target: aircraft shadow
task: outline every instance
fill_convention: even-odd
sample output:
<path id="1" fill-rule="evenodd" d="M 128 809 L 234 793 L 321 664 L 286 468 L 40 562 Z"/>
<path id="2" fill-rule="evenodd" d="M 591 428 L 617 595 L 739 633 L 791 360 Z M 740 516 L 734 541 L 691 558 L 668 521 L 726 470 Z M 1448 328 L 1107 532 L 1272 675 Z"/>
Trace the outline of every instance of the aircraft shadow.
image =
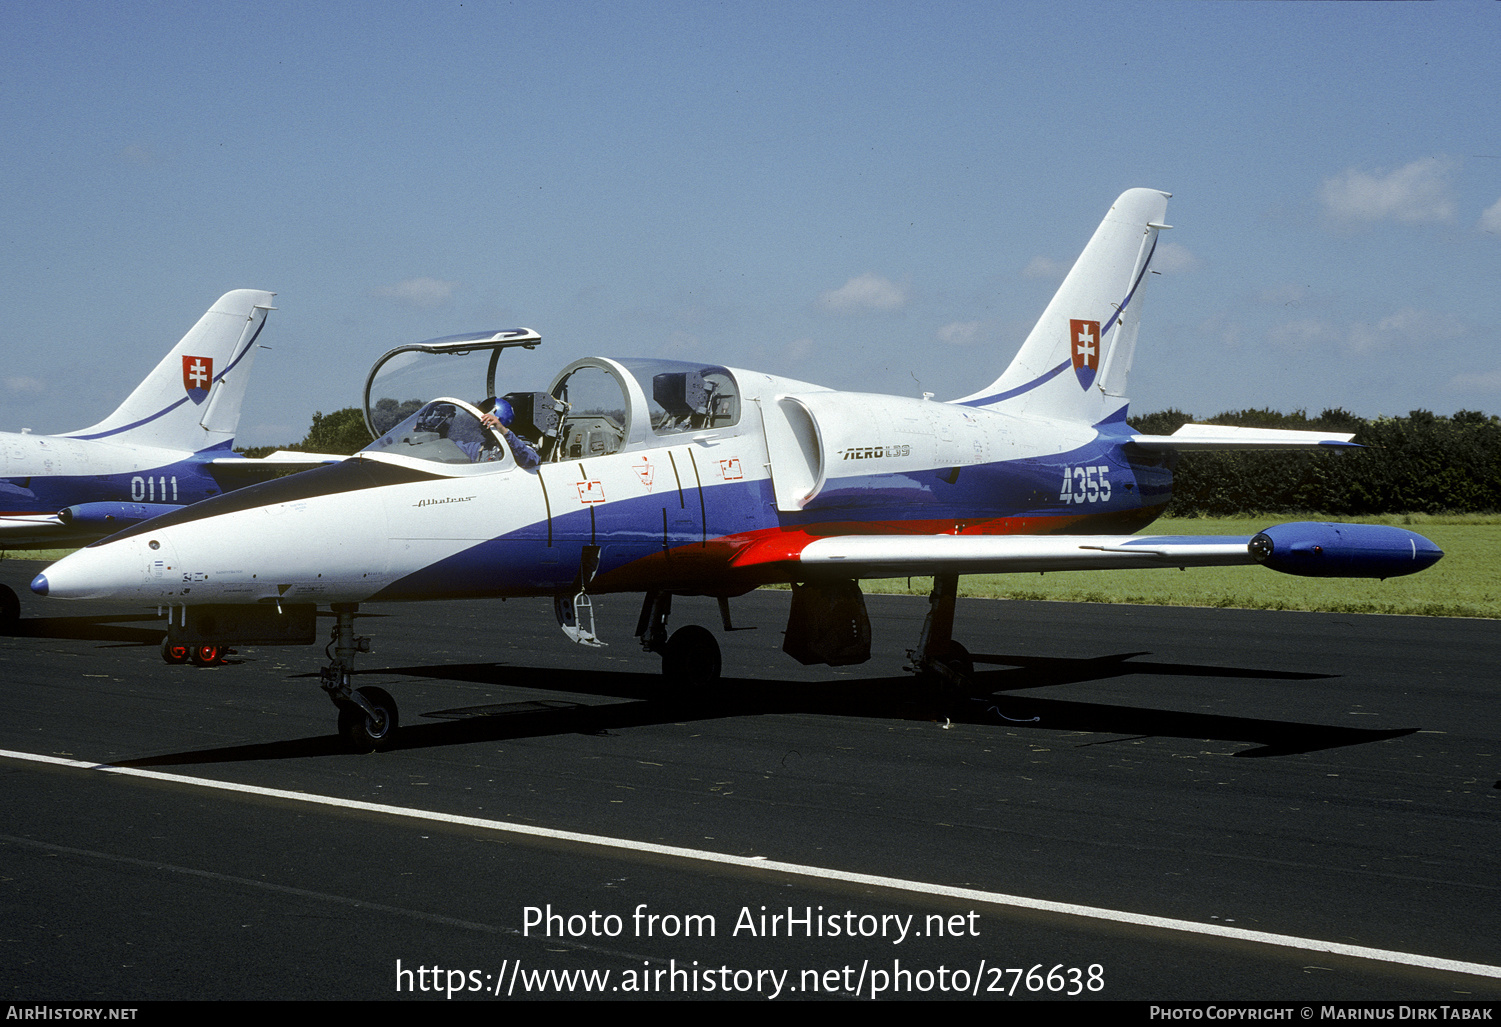
<path id="1" fill-rule="evenodd" d="M 154 614 L 129 614 L 63 617 L 25 618 L 8 622 L 0 622 L 0 637 L 66 639 L 131 643 L 146 646 L 159 646 L 165 634 L 161 616 Z M 120 626 L 130 622 L 152 622 L 157 626 L 149 628 Z"/>
<path id="2" fill-rule="evenodd" d="M 1232 755 L 1252 758 L 1293 755 L 1415 734 L 1417 728 L 1375 730 L 1012 695 L 1007 693 L 1054 684 L 1102 680 L 1136 674 L 1299 680 L 1323 678 L 1327 675 L 1174 664 L 1131 663 L 1136 653 L 1086 659 L 993 656 L 975 657 L 977 662 L 1014 665 L 1012 670 L 979 670 L 968 695 L 943 695 L 905 675 L 819 683 L 722 679 L 713 696 L 663 697 L 661 675 L 631 672 L 565 671 L 482 663 L 383 668 L 360 674 L 365 683 L 389 684 L 398 677 L 458 681 L 614 700 L 596 703 L 567 699 L 535 699 L 405 714 L 393 750 L 414 749 L 566 734 L 599 734 L 651 725 L 794 713 L 901 720 L 927 720 L 1118 736 L 1080 741 L 1076 745 L 1098 745 L 1149 737 L 1169 737 L 1256 746 Z M 338 736 L 333 735 L 162 755 L 120 763 L 132 767 L 209 764 L 328 756 L 347 752 Z"/>

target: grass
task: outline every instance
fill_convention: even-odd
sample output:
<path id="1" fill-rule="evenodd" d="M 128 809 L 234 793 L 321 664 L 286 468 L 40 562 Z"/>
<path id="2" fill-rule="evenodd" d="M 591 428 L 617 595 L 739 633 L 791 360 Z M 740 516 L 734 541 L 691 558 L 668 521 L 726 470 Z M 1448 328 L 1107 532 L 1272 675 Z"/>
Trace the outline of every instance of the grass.
<path id="1" fill-rule="evenodd" d="M 73 547 L 60 549 L 38 550 L 22 550 L 0 551 L 0 559 L 6 559 L 26 561 L 33 561 L 54 562 L 75 551 Z"/>
<path id="2" fill-rule="evenodd" d="M 1302 578 L 1252 566 L 1242 567 L 1071 572 L 1022 575 L 973 575 L 960 578 L 960 595 L 974 597 L 1181 606 L 1501 618 L 1501 515 L 1409 515 L 1348 519 L 1409 526 L 1437 543 L 1447 554 L 1438 564 L 1418 574 L 1385 580 Z M 1297 520 L 1334 519 L 1315 515 L 1279 515 L 1259 517 L 1209 518 L 1164 518 L 1152 524 L 1143 534 L 1212 535 L 1250 535 L 1270 525 Z M 871 580 L 861 584 L 867 593 L 926 594 L 932 586 L 929 578 Z"/>

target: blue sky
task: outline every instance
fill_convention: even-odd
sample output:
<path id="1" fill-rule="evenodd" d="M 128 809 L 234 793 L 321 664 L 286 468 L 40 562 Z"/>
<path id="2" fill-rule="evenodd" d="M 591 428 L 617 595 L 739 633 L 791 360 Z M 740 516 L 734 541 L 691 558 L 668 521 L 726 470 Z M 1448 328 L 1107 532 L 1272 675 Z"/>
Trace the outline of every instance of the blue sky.
<path id="1" fill-rule="evenodd" d="M 537 352 L 506 356 L 507 388 L 542 387 L 562 363 L 584 354 L 683 356 L 769 371 L 841 388 L 954 398 L 997 377 L 1115 196 L 1136 185 L 1174 192 L 1132 375 L 1132 410 L 1344 407 L 1365 416 L 1467 408 L 1501 413 L 1501 353 L 1486 322 L 1501 297 L 1501 104 L 1497 104 L 1501 4 L 513 3 L 0 3 L 0 134 L 6 300 L 0 312 L 0 430 L 60 431 L 87 425 L 114 406 L 221 292 L 246 287 L 278 292 L 241 425 L 242 444 L 298 441 L 314 413 L 356 404 L 370 364 L 392 346 L 456 332 L 527 325 L 546 339 Z"/>

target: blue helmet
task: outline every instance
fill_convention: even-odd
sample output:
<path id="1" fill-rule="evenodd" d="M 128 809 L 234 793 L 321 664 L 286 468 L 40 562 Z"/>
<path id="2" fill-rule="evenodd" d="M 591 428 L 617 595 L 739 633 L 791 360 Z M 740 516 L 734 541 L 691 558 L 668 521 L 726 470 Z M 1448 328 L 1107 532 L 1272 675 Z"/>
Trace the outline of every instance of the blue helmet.
<path id="1" fill-rule="evenodd" d="M 497 398 L 491 411 L 503 426 L 510 428 L 513 423 L 515 415 L 512 405 L 505 399 Z"/>

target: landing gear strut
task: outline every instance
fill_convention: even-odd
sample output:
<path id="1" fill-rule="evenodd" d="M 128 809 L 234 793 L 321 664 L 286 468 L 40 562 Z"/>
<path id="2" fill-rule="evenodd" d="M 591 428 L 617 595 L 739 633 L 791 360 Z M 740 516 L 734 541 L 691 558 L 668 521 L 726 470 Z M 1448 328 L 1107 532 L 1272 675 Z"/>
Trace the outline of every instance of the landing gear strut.
<path id="1" fill-rule="evenodd" d="M 332 604 L 336 620 L 327 650 L 331 662 L 320 671 L 320 684 L 338 709 L 338 731 L 354 751 L 368 752 L 386 748 L 391 744 L 399 723 L 399 715 L 395 701 L 385 690 L 374 686 L 351 688 L 356 653 L 371 651 L 369 637 L 355 637 L 354 620 L 357 604 Z"/>
<path id="2" fill-rule="evenodd" d="M 669 693 L 683 693 L 713 685 L 721 677 L 722 661 L 719 645 L 711 632 L 698 625 L 684 626 L 668 637 L 667 624 L 671 607 L 671 592 L 653 591 L 645 595 L 635 634 L 640 640 L 644 651 L 661 653 L 663 673 Z"/>
<path id="3" fill-rule="evenodd" d="M 958 692 L 968 689 L 973 676 L 973 662 L 966 648 L 952 638 L 958 575 L 939 575 L 934 577 L 934 585 L 929 597 L 930 608 L 925 620 L 917 648 L 907 651 L 910 662 L 908 669 L 916 673 L 920 679 L 948 690 Z"/>

